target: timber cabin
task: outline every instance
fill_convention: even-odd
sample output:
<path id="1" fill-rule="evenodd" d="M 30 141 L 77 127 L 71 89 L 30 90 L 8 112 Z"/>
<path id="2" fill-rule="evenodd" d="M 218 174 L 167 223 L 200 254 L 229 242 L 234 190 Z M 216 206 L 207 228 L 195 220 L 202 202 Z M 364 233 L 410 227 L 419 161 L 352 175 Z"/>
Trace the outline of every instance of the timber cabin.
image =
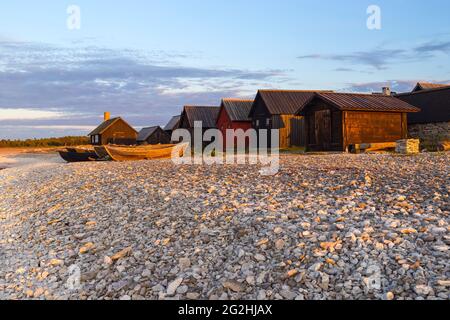
<path id="1" fill-rule="evenodd" d="M 185 106 L 181 116 L 180 123 L 180 128 L 188 130 L 191 135 L 192 144 L 194 140 L 194 128 L 195 122 L 201 122 L 202 126 L 202 139 L 204 133 L 209 129 L 216 129 L 216 121 L 221 107 L 211 106 Z M 209 143 L 203 142 L 204 146 L 205 146 Z"/>
<path id="2" fill-rule="evenodd" d="M 279 148 L 289 148 L 294 146 L 305 147 L 306 143 L 304 133 L 304 120 L 302 116 L 296 115 L 300 108 L 313 97 L 316 91 L 286 90 L 259 90 L 257 94 L 249 115 L 252 119 L 253 128 L 257 130 L 264 129 L 270 130 L 275 129 L 279 129 Z M 268 137 L 267 147 L 271 147 L 271 138 Z"/>
<path id="3" fill-rule="evenodd" d="M 159 126 L 155 126 L 153 127 L 143 128 L 139 133 L 137 139 L 137 144 L 140 145 L 149 145 L 166 144 L 170 144 L 171 140 L 171 136 Z"/>
<path id="4" fill-rule="evenodd" d="M 119 145 L 135 145 L 137 137 L 137 131 L 130 125 L 126 121 L 119 117 L 110 119 L 110 114 L 107 112 L 105 112 L 104 117 L 104 122 L 89 134 L 91 143 L 93 145 L 106 145 L 110 144 Z"/>
<path id="5" fill-rule="evenodd" d="M 409 137 L 419 139 L 427 144 L 442 141 L 446 141 L 450 140 L 450 86 L 442 86 L 437 88 L 424 90 L 414 91 L 411 93 L 398 94 L 396 97 L 401 100 L 421 109 L 421 112 L 408 115 L 408 121 Z"/>
<path id="6" fill-rule="evenodd" d="M 177 130 L 180 126 L 181 115 L 179 115 L 171 118 L 171 119 L 166 126 L 165 126 L 163 130 L 170 136 L 172 136 L 173 131 Z"/>
<path id="7" fill-rule="evenodd" d="M 348 151 L 350 146 L 365 143 L 375 143 L 394 142 L 401 139 L 406 139 L 408 134 L 407 121 L 407 114 L 421 111 L 420 109 L 398 99 L 392 96 L 382 95 L 321 92 L 314 94 L 306 104 L 301 108 L 297 114 L 305 117 L 305 130 L 306 146 L 308 151 Z"/>
<path id="8" fill-rule="evenodd" d="M 230 99 L 223 99 L 217 120 L 216 126 L 222 133 L 224 141 L 223 145 L 225 150 L 227 148 L 226 143 L 226 131 L 230 129 L 235 130 L 241 129 L 245 132 L 250 129 L 252 129 L 252 120 L 249 116 L 254 100 Z M 246 142 L 246 146 L 248 146 L 248 139 Z M 235 141 L 235 147 L 237 144 Z"/>

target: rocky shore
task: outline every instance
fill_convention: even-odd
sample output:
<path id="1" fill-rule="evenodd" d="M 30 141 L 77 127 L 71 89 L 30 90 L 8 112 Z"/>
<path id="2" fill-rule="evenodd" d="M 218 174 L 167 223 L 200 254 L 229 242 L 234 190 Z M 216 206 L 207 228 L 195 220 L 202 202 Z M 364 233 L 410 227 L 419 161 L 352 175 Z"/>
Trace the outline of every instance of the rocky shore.
<path id="1" fill-rule="evenodd" d="M 169 161 L 121 163 L 52 164 L 39 168 L 15 168 L 0 171 L 0 299 L 319 299 L 450 299 L 450 237 L 449 230 L 450 153 L 407 156 L 381 155 L 282 155 L 280 172 L 274 176 L 260 176 L 258 166 L 242 165 L 212 166 L 175 166 Z"/>

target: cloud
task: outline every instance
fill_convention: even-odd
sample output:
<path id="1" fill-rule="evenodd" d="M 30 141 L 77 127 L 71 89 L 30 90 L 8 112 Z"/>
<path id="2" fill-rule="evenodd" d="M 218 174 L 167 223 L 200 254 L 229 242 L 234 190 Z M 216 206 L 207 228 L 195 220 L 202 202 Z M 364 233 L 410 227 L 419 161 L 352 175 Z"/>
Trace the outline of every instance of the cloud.
<path id="1" fill-rule="evenodd" d="M 343 89 L 343 91 L 352 92 L 381 92 L 382 87 L 390 87 L 393 92 L 408 92 L 412 90 L 415 86 L 419 80 L 387 80 L 389 81 L 379 82 L 353 83 L 349 83 L 347 87 Z"/>
<path id="2" fill-rule="evenodd" d="M 345 54 L 316 54 L 299 56 L 298 59 L 305 59 L 328 60 L 343 62 L 346 62 L 352 64 L 364 65 L 373 67 L 379 70 L 385 69 L 387 65 L 397 60 L 407 58 L 405 50 L 401 49 L 378 49 L 370 51 L 362 51 Z"/>
<path id="3" fill-rule="evenodd" d="M 218 68 L 194 67 L 177 63 L 177 59 L 187 55 L 162 51 L 152 52 L 144 52 L 132 50 L 119 50 L 86 45 L 69 47 L 62 47 L 39 43 L 0 41 L 0 108 L 7 109 L 20 109 L 34 110 L 42 114 L 56 112 L 58 116 L 47 120 L 46 125 L 95 125 L 100 121 L 103 111 L 110 111 L 114 115 L 123 115 L 136 126 L 163 124 L 173 115 L 179 113 L 184 104 L 218 104 L 222 97 L 240 97 L 249 87 L 255 92 L 259 83 L 277 82 L 277 78 L 286 77 L 286 70 L 248 70 L 233 68 Z M 19 123 L 29 119 L 9 119 L 0 119 L 0 125 Z M 28 124 L 38 123 L 43 125 L 36 113 L 30 113 L 28 117 L 37 117 L 36 121 L 28 121 Z"/>
<path id="4" fill-rule="evenodd" d="M 398 48 L 387 48 L 379 47 L 375 49 L 366 51 L 360 51 L 338 54 L 317 54 L 319 53 L 298 56 L 297 58 L 301 60 L 307 59 L 311 60 L 326 60 L 347 63 L 351 65 L 359 65 L 371 67 L 377 70 L 384 70 L 395 64 L 409 62 L 420 61 L 434 57 L 436 53 L 450 54 L 450 41 L 442 41 L 434 40 L 408 49 Z M 350 71 L 354 68 L 341 67 L 334 70 L 336 71 Z"/>
<path id="5" fill-rule="evenodd" d="M 446 41 L 448 42 L 429 42 L 415 48 L 415 51 L 422 54 L 429 54 L 438 52 L 445 53 L 450 53 L 450 41 Z"/>

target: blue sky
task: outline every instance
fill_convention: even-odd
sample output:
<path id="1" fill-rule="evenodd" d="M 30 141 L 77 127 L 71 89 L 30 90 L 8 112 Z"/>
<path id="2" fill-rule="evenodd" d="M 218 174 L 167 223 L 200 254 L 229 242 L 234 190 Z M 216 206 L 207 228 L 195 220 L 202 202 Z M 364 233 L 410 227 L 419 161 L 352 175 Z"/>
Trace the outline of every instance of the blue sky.
<path id="1" fill-rule="evenodd" d="M 0 138 L 19 138 L 85 134 L 100 121 L 103 111 L 111 111 L 113 115 L 121 115 L 137 127 L 159 124 L 163 125 L 186 104 L 218 105 L 221 97 L 253 97 L 259 88 L 296 89 L 327 89 L 364 92 L 378 91 L 386 84 L 398 91 L 409 91 L 416 81 L 450 82 L 450 2 L 442 0 L 416 1 L 388 0 L 305 1 L 297 0 L 262 1 L 250 0 L 138 0 L 119 1 L 89 0 L 57 1 L 49 0 L 33 1 L 16 0 L 0 3 Z M 378 5 L 381 10 L 381 30 L 369 30 L 366 25 L 368 5 Z M 77 5 L 81 10 L 81 30 L 69 30 L 66 25 L 68 5 Z"/>

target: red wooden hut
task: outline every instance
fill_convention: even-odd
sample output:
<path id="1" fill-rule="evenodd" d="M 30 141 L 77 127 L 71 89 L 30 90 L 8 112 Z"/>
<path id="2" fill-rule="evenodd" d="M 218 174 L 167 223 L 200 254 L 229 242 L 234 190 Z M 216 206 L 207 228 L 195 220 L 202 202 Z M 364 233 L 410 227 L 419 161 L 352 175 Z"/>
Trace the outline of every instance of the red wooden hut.
<path id="1" fill-rule="evenodd" d="M 230 99 L 223 99 L 221 105 L 216 125 L 219 130 L 221 131 L 224 139 L 223 145 L 225 150 L 227 146 L 226 141 L 226 131 L 231 129 L 232 130 L 236 130 L 241 129 L 245 132 L 252 128 L 252 120 L 249 116 L 250 111 L 252 107 L 254 100 Z M 237 145 L 237 141 L 235 141 L 235 146 Z M 247 144 L 248 146 L 248 139 Z"/>

